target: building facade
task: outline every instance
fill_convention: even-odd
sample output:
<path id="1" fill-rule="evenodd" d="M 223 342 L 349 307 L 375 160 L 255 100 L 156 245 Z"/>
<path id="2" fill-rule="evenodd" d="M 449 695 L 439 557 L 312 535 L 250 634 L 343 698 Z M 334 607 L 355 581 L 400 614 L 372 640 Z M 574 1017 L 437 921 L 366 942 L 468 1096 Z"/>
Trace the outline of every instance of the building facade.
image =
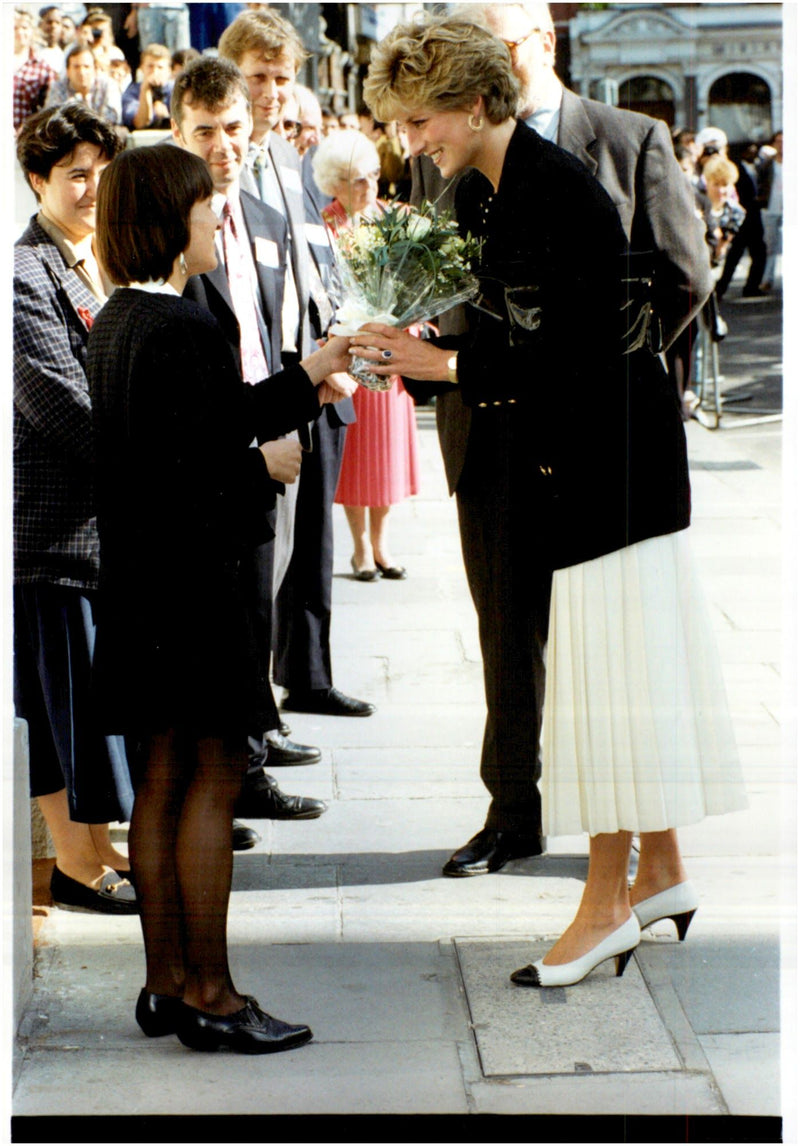
<path id="1" fill-rule="evenodd" d="M 712 125 L 725 131 L 731 144 L 766 140 L 782 126 L 783 107 L 782 48 L 782 5 L 769 3 L 702 3 L 698 4 L 604 4 L 596 10 L 580 5 L 569 22 L 570 86 L 581 94 L 659 117 L 672 125 L 696 130 Z"/>

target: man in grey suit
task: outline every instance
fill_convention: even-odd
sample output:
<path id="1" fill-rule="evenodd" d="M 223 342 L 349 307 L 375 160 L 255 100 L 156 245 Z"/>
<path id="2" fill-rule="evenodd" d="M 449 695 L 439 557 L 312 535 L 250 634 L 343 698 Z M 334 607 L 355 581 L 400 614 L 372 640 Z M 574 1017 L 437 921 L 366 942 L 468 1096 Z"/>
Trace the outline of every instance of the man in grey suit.
<path id="1" fill-rule="evenodd" d="M 242 186 L 284 215 L 288 226 L 290 257 L 286 267 L 282 359 L 287 364 L 308 353 L 315 339 L 325 336 L 333 314 L 329 296 L 330 246 L 316 205 L 304 194 L 300 161 L 295 149 L 275 132 L 306 52 L 293 26 L 272 10 L 252 10 L 241 13 L 220 37 L 219 54 L 237 65 L 247 81 L 252 101 L 253 125 L 247 167 L 242 176 Z M 342 716 L 369 716 L 375 709 L 373 704 L 346 695 L 333 686 L 330 645 L 333 557 L 333 501 L 339 475 L 347 425 L 356 419 L 351 400 L 326 406 L 310 429 L 310 452 L 305 456 L 298 494 L 292 558 L 276 599 L 274 681 L 288 689 L 283 710 Z"/>
<path id="2" fill-rule="evenodd" d="M 248 89 L 238 69 L 227 61 L 204 57 L 188 65 L 176 82 L 171 101 L 172 129 L 175 142 L 204 160 L 212 177 L 223 228 L 218 234 L 218 264 L 214 270 L 190 280 L 184 294 L 213 312 L 232 345 L 245 383 L 255 383 L 280 369 L 283 274 L 286 246 L 286 225 L 282 216 L 240 189 L 239 178 L 245 161 L 252 122 Z M 250 745 L 256 749 L 237 808 L 237 814 L 274 819 L 314 819 L 326 809 L 322 801 L 282 793 L 273 778 L 264 771 L 264 765 L 309 764 L 321 759 L 318 748 L 292 743 L 283 730 L 269 680 L 272 633 L 274 538 L 253 550 L 248 575 L 250 621 L 259 662 L 260 712 L 251 714 Z M 301 449 L 298 441 L 285 438 L 269 443 L 268 469 L 276 482 L 295 483 L 301 465 Z M 274 533 L 274 514 L 271 510 L 269 525 Z"/>
<path id="3" fill-rule="evenodd" d="M 642 310 L 647 325 L 639 333 L 648 338 L 654 353 L 667 348 L 699 310 L 713 288 L 702 226 L 695 215 L 688 185 L 674 157 L 669 130 L 663 122 L 577 96 L 564 87 L 554 72 L 556 35 L 547 3 L 471 5 L 461 13 L 489 28 L 507 44 L 521 89 L 519 116 L 544 137 L 572 153 L 593 173 L 614 201 L 633 252 L 644 262 L 653 286 Z M 450 491 L 456 493 L 465 566 L 480 625 L 487 703 L 487 715 L 480 774 L 492 798 L 484 828 L 453 854 L 442 871 L 449 876 L 471 876 L 499 870 L 511 859 L 541 854 L 541 800 L 536 786 L 541 773 L 539 746 L 545 681 L 544 656 L 549 612 L 550 574 L 535 574 L 535 560 L 526 579 L 508 567 L 507 585 L 488 584 L 483 553 L 483 530 L 501 533 L 496 504 L 476 490 L 460 488 L 472 415 L 456 391 L 437 397 L 437 422 Z M 427 197 L 443 207 L 453 204 L 457 179 L 446 185 L 431 161 L 424 156 L 413 164 L 412 203 Z M 441 317 L 441 334 L 456 334 L 463 328 L 463 310 Z M 530 632 L 536 633 L 531 652 Z"/>

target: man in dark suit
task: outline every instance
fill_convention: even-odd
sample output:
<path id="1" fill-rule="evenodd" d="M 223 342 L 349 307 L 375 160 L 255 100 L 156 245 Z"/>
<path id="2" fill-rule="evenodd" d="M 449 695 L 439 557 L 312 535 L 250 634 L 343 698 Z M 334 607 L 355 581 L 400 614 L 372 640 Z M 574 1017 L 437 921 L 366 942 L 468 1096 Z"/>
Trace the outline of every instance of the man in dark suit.
<path id="1" fill-rule="evenodd" d="M 247 86 L 237 69 L 228 62 L 205 57 L 189 65 L 176 81 L 171 108 L 174 141 L 206 161 L 213 180 L 222 224 L 218 237 L 218 264 L 215 269 L 188 282 L 185 294 L 213 312 L 228 336 L 241 367 L 243 382 L 253 384 L 280 369 L 283 286 L 282 268 L 286 246 L 286 224 L 281 216 L 238 187 L 252 125 Z M 255 752 L 237 809 L 237 814 L 282 819 L 304 819 L 318 817 L 326 808 L 322 801 L 284 795 L 263 765 L 312 763 L 320 759 L 319 749 L 290 742 L 283 729 L 268 677 L 271 653 L 275 537 L 253 551 L 250 571 L 251 622 L 259 657 L 261 709 L 251 717 L 250 741 Z M 301 451 L 298 441 L 286 437 L 269 444 L 268 469 L 275 480 L 292 484 L 300 471 Z M 274 534 L 274 514 L 271 510 L 270 529 Z"/>
<path id="2" fill-rule="evenodd" d="M 272 10 L 253 10 L 241 13 L 219 40 L 219 55 L 236 63 L 247 81 L 252 101 L 253 125 L 247 164 L 241 184 L 283 215 L 288 225 L 290 256 L 286 269 L 282 359 L 286 364 L 309 352 L 313 341 L 325 335 L 333 314 L 328 290 L 331 271 L 331 250 L 317 208 L 303 192 L 301 163 L 295 149 L 273 130 L 279 121 L 306 53 L 294 27 Z M 375 705 L 346 695 L 333 686 L 330 645 L 333 557 L 333 501 L 340 471 L 347 424 L 356 419 L 351 400 L 326 406 L 310 430 L 310 451 L 305 458 L 298 493 L 291 562 L 276 599 L 274 680 L 288 690 L 283 710 L 346 716 L 369 716 Z"/>
<path id="3" fill-rule="evenodd" d="M 708 255 L 686 180 L 676 162 L 666 123 L 580 97 L 564 88 L 554 71 L 556 35 L 547 3 L 470 5 L 469 17 L 486 26 L 507 44 L 522 89 L 519 116 L 543 136 L 573 154 L 592 172 L 612 198 L 633 251 L 645 253 L 652 282 L 647 335 L 654 352 L 667 347 L 699 310 L 711 289 Z M 484 828 L 453 854 L 442 871 L 449 876 L 470 876 L 500 870 L 510 859 L 541 854 L 541 799 L 536 785 L 541 774 L 540 739 L 545 680 L 544 654 L 549 616 L 550 574 L 546 574 L 522 576 L 510 558 L 504 565 L 506 584 L 489 583 L 483 534 L 503 535 L 496 503 L 462 480 L 472 414 L 456 391 L 437 397 L 437 423 L 450 490 L 456 494 L 464 558 L 470 588 L 479 618 L 487 701 L 487 718 L 481 760 L 481 776 L 492 798 Z M 431 161 L 423 157 L 413 164 L 412 203 L 427 197 L 442 207 L 453 205 L 457 178 L 446 186 Z M 462 309 L 441 317 L 442 335 L 459 333 L 465 323 Z M 580 337 L 580 316 L 576 316 L 576 337 Z"/>

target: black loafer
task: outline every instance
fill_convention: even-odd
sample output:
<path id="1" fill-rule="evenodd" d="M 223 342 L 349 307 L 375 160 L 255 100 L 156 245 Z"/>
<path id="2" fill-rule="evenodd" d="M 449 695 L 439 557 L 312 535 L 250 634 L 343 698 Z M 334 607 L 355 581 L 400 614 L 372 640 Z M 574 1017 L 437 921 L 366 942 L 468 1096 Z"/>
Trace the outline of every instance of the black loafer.
<path id="1" fill-rule="evenodd" d="M 376 561 L 376 567 L 382 578 L 393 580 L 405 579 L 407 576 L 407 571 L 405 567 L 393 566 L 384 566 Z"/>
<path id="2" fill-rule="evenodd" d="M 179 997 L 161 995 L 142 989 L 137 1000 L 135 1014 L 136 1020 L 142 1030 L 147 1037 L 162 1037 L 176 1032 L 177 1017 L 181 1001 Z"/>
<path id="3" fill-rule="evenodd" d="M 261 758 L 256 761 L 263 766 L 288 766 L 310 764 L 319 762 L 321 758 L 321 751 L 317 747 L 298 744 L 290 740 L 277 729 L 264 733 L 262 752 L 254 755 Z M 251 764 L 256 762 L 252 756 Z"/>
<path id="4" fill-rule="evenodd" d="M 337 689 L 332 687 L 327 689 L 309 691 L 305 693 L 292 692 L 284 699 L 282 707 L 288 711 L 314 713 L 323 715 L 367 717 L 375 711 L 375 705 L 347 696 Z"/>
<path id="5" fill-rule="evenodd" d="M 99 889 L 89 887 L 67 876 L 54 866 L 51 876 L 50 889 L 55 906 L 71 910 L 90 911 L 111 914 L 137 914 L 139 910 L 134 889 L 128 880 L 121 877 L 117 872 L 111 871 L 104 874 Z"/>
<path id="6" fill-rule="evenodd" d="M 474 876 L 498 871 L 513 859 L 540 855 L 543 851 L 542 841 L 539 835 L 526 835 L 511 831 L 500 831 L 484 828 L 469 840 L 467 844 L 455 852 L 443 868 L 443 875 L 448 876 Z"/>
<path id="7" fill-rule="evenodd" d="M 229 1015 L 213 1015 L 195 1009 L 182 1002 L 179 1007 L 176 1032 L 181 1042 L 189 1048 L 202 1051 L 214 1051 L 225 1047 L 237 1053 L 252 1054 L 273 1053 L 288 1050 L 301 1046 L 313 1037 L 310 1028 L 304 1025 L 291 1025 L 272 1017 L 261 1010 L 253 997 L 247 997 L 246 1006 L 239 1011 Z"/>
<path id="8" fill-rule="evenodd" d="M 236 805 L 236 814 L 251 818 L 263 818 L 277 820 L 300 820 L 319 818 L 327 808 L 325 801 L 299 796 L 290 796 L 281 791 L 276 780 L 259 767 L 248 771 L 241 793 Z"/>
<path id="9" fill-rule="evenodd" d="M 234 819 L 232 823 L 232 851 L 243 851 L 252 849 L 261 839 L 260 834 L 250 827 Z"/>

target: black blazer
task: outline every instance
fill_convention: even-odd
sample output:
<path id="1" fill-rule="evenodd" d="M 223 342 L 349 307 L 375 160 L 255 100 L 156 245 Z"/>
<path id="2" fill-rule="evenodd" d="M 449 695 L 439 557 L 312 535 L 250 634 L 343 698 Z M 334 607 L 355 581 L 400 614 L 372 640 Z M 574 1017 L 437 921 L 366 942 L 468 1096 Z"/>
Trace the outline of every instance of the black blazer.
<path id="1" fill-rule="evenodd" d="M 497 193 L 479 172 L 470 169 L 460 181 L 455 198 L 459 227 L 485 239 L 477 271 L 482 289 L 476 305 L 467 305 L 467 332 L 441 341 L 459 349 L 459 387 L 446 400 L 466 404 L 473 413 L 458 489 L 479 488 L 484 466 L 509 466 L 509 447 L 514 484 L 527 488 L 533 529 L 552 568 L 578 563 L 651 536 L 684 528 L 689 522 L 689 489 L 685 437 L 677 399 L 658 358 L 646 351 L 623 356 L 622 283 L 627 243 L 614 203 L 581 163 L 519 122 L 508 147 Z"/>

